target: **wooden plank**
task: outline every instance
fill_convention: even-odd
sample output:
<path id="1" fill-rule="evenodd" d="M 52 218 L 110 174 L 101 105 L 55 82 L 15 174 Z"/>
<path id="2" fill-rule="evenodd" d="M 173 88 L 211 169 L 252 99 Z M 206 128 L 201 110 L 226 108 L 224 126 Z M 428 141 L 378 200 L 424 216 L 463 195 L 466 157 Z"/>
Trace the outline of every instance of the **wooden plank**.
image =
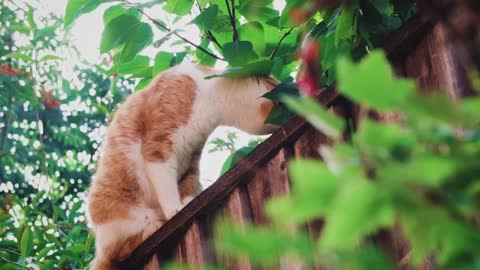
<path id="1" fill-rule="evenodd" d="M 446 30 L 443 24 L 439 23 L 434 26 L 432 31 L 428 33 L 414 52 L 406 58 L 405 66 L 406 76 L 416 79 L 417 85 L 422 92 L 428 94 L 440 90 L 453 99 L 466 95 L 470 92 L 466 78 L 466 74 L 462 71 L 458 62 L 458 57 L 454 52 L 451 44 L 448 43 Z"/>
<path id="2" fill-rule="evenodd" d="M 181 242 L 182 247 L 182 251 L 185 255 L 185 259 L 184 263 L 196 269 L 206 264 L 206 257 L 204 254 L 208 252 L 209 247 L 207 243 L 201 233 L 200 226 L 201 226 L 199 222 L 195 221 L 186 232 Z"/>
<path id="3" fill-rule="evenodd" d="M 229 196 L 222 208 L 222 211 L 219 211 L 223 218 L 229 219 L 233 221 L 237 225 L 241 226 L 245 224 L 251 220 L 251 216 L 250 207 L 248 200 L 248 195 L 246 189 L 241 186 L 236 187 Z M 217 265 L 220 265 L 226 269 L 247 270 L 251 270 L 252 267 L 248 258 L 232 258 L 219 254 L 222 252 L 217 249 L 217 257 Z"/>
<path id="4" fill-rule="evenodd" d="M 293 151 L 292 147 L 285 147 L 262 168 L 257 172 L 255 176 L 247 185 L 253 221 L 258 225 L 266 225 L 272 222 L 266 214 L 266 205 L 269 199 L 275 197 L 282 196 L 289 193 L 290 189 L 290 182 L 288 176 L 287 163 L 291 156 L 293 156 Z M 296 258 L 289 255 L 285 255 L 274 266 L 263 266 L 258 269 L 281 269 L 290 270 L 303 269 L 303 264 Z M 295 228 L 285 228 L 292 233 L 295 233 Z"/>
<path id="5" fill-rule="evenodd" d="M 389 60 L 393 63 L 402 63 L 405 57 L 409 55 L 416 47 L 426 34 L 430 32 L 433 26 L 438 19 L 430 13 L 419 13 L 413 17 L 402 27 L 392 33 L 382 46 L 388 56 Z"/>
<path id="6" fill-rule="evenodd" d="M 308 129 L 294 144 L 294 154 L 296 158 L 310 158 L 321 159 L 318 149 L 319 149 L 320 145 L 325 144 L 329 145 L 333 143 L 333 140 L 324 134 L 317 130 L 310 125 Z"/>
<path id="7" fill-rule="evenodd" d="M 287 149 L 283 149 L 263 167 L 258 170 L 252 180 L 247 185 L 249 199 L 253 221 L 255 224 L 262 225 L 268 224 L 271 222 L 265 212 L 266 202 L 272 197 L 283 195 L 289 192 L 290 187 L 287 170 L 287 162 L 291 154 L 291 150 Z"/>
<path id="8" fill-rule="evenodd" d="M 180 241 L 175 247 L 173 250 L 172 254 L 172 258 L 174 258 L 175 262 L 180 264 L 184 264 L 186 259 L 184 254 L 182 252 L 182 244 Z"/>

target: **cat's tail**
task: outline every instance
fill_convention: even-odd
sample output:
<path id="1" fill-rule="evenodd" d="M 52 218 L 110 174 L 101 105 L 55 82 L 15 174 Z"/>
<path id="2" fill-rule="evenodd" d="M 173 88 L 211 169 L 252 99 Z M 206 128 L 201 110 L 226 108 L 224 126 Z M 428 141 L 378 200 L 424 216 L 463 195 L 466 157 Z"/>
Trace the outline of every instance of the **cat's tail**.
<path id="1" fill-rule="evenodd" d="M 113 243 L 106 245 L 99 241 L 96 242 L 96 249 L 95 258 L 91 264 L 90 270 L 113 270 L 119 268 L 119 263 L 130 255 L 133 250 L 143 241 L 142 232 L 138 233 L 138 234 L 128 237 L 124 240 Z"/>
<path id="2" fill-rule="evenodd" d="M 113 263 L 109 260 L 101 259 L 103 258 L 96 257 L 91 263 L 89 269 L 92 270 L 108 270 L 115 269 L 115 267 Z"/>
<path id="3" fill-rule="evenodd" d="M 159 221 L 154 224 L 152 223 L 147 224 L 142 230 L 136 234 L 127 237 L 122 240 L 118 240 L 114 242 L 110 241 L 109 245 L 105 239 L 105 234 L 102 238 L 101 232 L 97 231 L 98 235 L 96 245 L 96 251 L 95 258 L 90 267 L 91 270 L 111 270 L 118 269 L 118 264 L 129 256 L 133 251 L 137 247 L 163 224 L 163 222 Z M 154 255 L 146 265 L 144 269 L 147 270 L 159 270 L 160 266 L 156 255 Z"/>

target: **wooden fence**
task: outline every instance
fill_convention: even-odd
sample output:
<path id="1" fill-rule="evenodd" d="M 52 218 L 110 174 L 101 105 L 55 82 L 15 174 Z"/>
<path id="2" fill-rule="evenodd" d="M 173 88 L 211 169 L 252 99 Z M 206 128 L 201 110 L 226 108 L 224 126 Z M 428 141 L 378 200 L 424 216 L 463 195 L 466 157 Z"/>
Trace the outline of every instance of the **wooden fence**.
<path id="1" fill-rule="evenodd" d="M 291 188 L 287 172 L 287 160 L 302 157 L 321 158 L 317 150 L 320 145 L 332 143 L 330 139 L 313 128 L 300 117 L 294 117 L 260 145 L 250 154 L 203 192 L 136 249 L 122 264 L 122 269 L 139 269 L 150 259 L 153 254 L 157 254 L 161 262 L 174 261 L 187 264 L 197 269 L 206 264 L 220 265 L 227 269 L 257 269 L 246 259 L 236 260 L 220 256 L 215 249 L 212 239 L 213 222 L 219 217 L 229 217 L 239 224 L 250 222 L 257 224 L 267 224 L 269 220 L 264 211 L 265 202 L 272 197 L 288 193 Z M 425 92 L 440 89 L 453 99 L 472 94 L 466 75 L 464 66 L 452 38 L 447 38 L 451 33 L 442 21 L 442 17 L 434 12 L 420 12 L 403 27 L 394 33 L 383 46 L 398 75 L 415 78 L 420 89 Z M 335 113 L 344 117 L 355 119 L 353 127 L 357 128 L 359 117 L 367 115 L 381 121 L 394 121 L 399 117 L 395 114 L 381 114 L 367 111 L 344 98 L 336 92 L 333 86 L 322 92 L 318 97 L 319 102 Z M 400 230 L 378 232 L 373 238 L 399 264 L 404 263 L 409 248 L 407 240 L 403 238 Z M 320 220 L 307 225 L 309 233 L 316 236 L 320 233 L 322 224 Z M 278 263 L 278 269 L 298 269 L 301 265 L 287 261 Z M 439 8 L 444 8 L 453 3 L 462 1 L 439 1 Z M 431 260 L 427 259 L 423 269 L 429 269 L 433 267 Z"/>

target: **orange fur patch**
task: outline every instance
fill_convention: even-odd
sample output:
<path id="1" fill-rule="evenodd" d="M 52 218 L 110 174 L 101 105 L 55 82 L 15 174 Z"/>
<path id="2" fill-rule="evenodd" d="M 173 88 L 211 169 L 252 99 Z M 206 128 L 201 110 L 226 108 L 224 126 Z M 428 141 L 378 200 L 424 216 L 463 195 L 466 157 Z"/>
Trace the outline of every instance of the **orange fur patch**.
<path id="1" fill-rule="evenodd" d="M 273 107 L 273 102 L 269 101 L 262 103 L 260 109 L 260 113 L 263 118 L 267 118 L 268 115 Z"/>
<path id="2" fill-rule="evenodd" d="M 97 179 L 93 181 L 89 197 L 89 212 L 94 224 L 100 224 L 110 221 L 127 217 L 130 207 L 140 202 L 145 197 L 136 178 L 134 165 L 127 155 L 129 145 L 140 142 L 142 145 L 141 149 L 143 158 L 148 161 L 164 161 L 172 152 L 172 142 L 170 137 L 176 128 L 188 123 L 191 114 L 196 92 L 196 85 L 192 78 L 186 75 L 176 75 L 166 72 L 159 77 L 151 86 L 144 90 L 130 95 L 117 111 L 108 129 L 103 151 L 103 155 L 99 162 L 96 174 Z"/>

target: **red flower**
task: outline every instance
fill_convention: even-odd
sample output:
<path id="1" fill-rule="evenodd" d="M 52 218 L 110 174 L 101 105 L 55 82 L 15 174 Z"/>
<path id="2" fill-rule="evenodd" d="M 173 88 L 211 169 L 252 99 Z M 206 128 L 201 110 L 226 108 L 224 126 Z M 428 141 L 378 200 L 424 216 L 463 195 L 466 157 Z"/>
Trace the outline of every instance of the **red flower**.
<path id="1" fill-rule="evenodd" d="M 302 60 L 307 63 L 314 62 L 312 61 L 317 61 L 320 51 L 320 45 L 316 42 L 314 40 L 308 39 L 305 42 L 305 44 L 303 46 L 302 56 Z"/>
<path id="2" fill-rule="evenodd" d="M 22 75 L 22 72 L 19 70 L 11 67 L 6 63 L 4 63 L 0 68 L 0 73 L 7 74 L 9 76 L 15 76 Z"/>
<path id="3" fill-rule="evenodd" d="M 40 89 L 41 96 L 41 100 L 48 109 L 52 109 L 60 107 L 61 103 L 59 100 L 55 99 L 55 98 L 52 92 L 44 89 L 42 89 L 41 91 Z"/>
<path id="4" fill-rule="evenodd" d="M 16 76 L 21 74 L 21 71 L 17 69 L 13 68 L 10 68 L 9 73 L 8 72 L 9 76 Z"/>
<path id="5" fill-rule="evenodd" d="M 313 97 L 315 94 L 318 88 L 316 84 L 315 80 L 313 80 L 311 76 L 307 73 L 303 73 L 297 82 L 297 84 L 300 89 L 305 95 L 309 97 Z"/>

